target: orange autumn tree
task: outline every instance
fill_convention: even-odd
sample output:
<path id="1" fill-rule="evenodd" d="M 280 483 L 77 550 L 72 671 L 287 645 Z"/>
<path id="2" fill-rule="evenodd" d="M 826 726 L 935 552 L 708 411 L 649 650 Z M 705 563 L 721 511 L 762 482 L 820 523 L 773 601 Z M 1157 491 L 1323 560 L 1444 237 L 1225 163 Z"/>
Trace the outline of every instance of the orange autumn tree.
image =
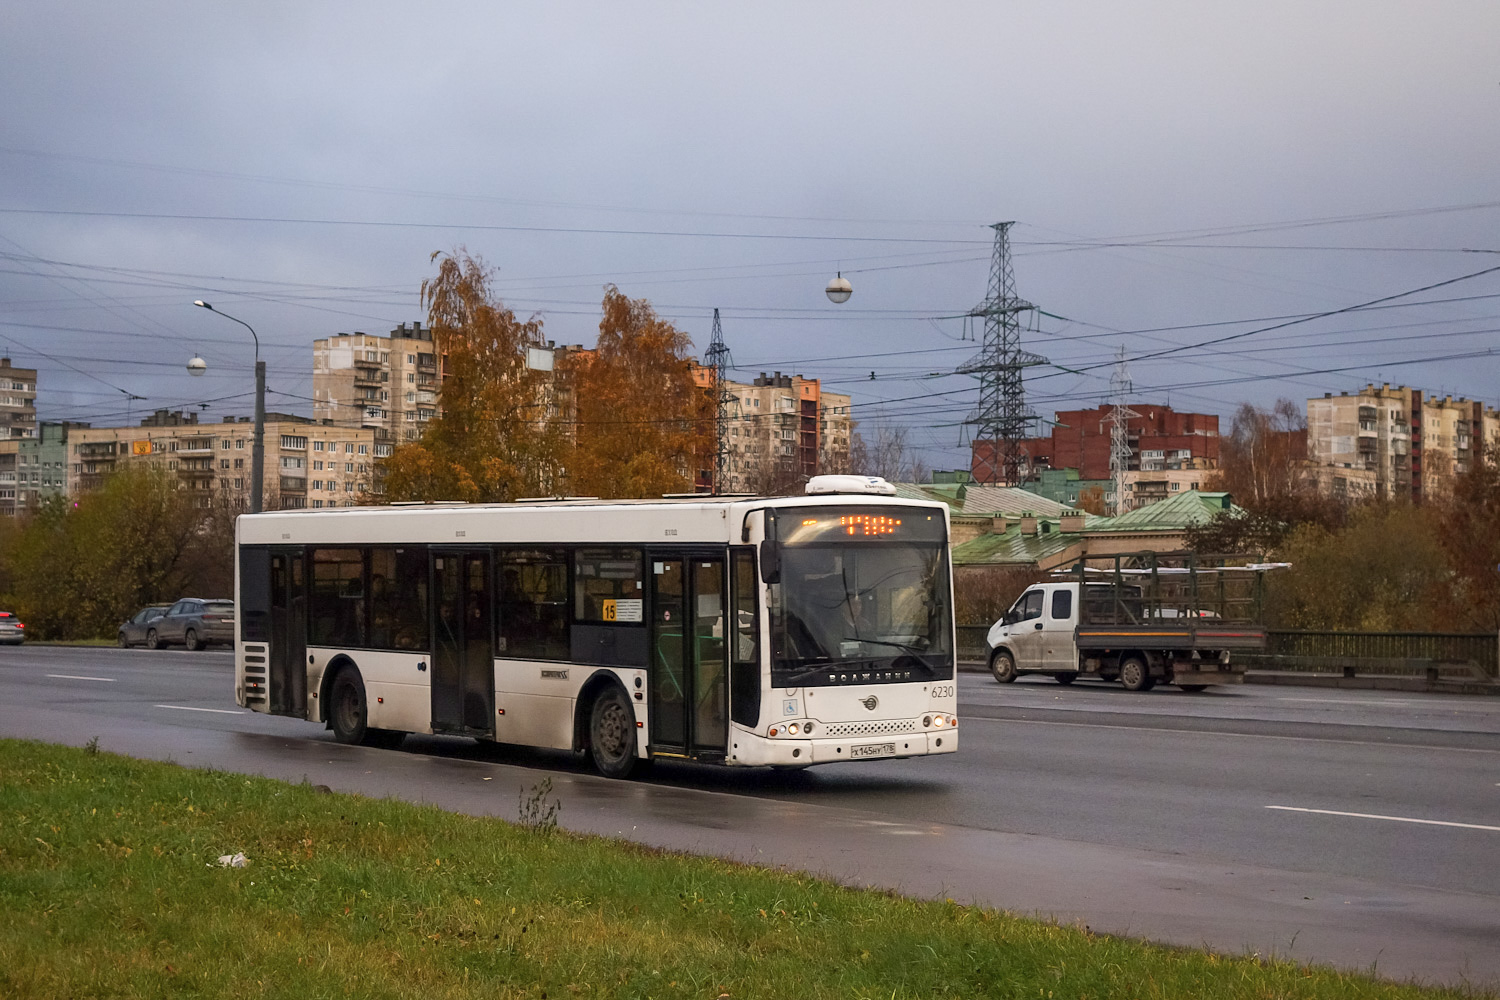
<path id="1" fill-rule="evenodd" d="M 608 498 L 637 498 L 692 491 L 699 473 L 712 467 L 714 448 L 714 411 L 710 393 L 695 382 L 690 337 L 656 315 L 646 299 L 631 300 L 612 285 L 606 287 L 596 350 L 571 355 L 563 365 L 574 399 L 574 442 L 567 469 L 570 493 Z"/>
<path id="2" fill-rule="evenodd" d="M 543 344 L 541 324 L 536 320 L 521 321 L 488 291 L 492 272 L 461 249 L 456 255 L 442 254 L 437 276 L 422 283 L 422 293 L 443 375 L 438 394 L 439 413 L 428 423 L 420 441 L 400 445 L 382 463 L 386 501 L 503 501 L 558 492 L 567 438 L 548 412 L 552 384 L 550 374 L 527 367 L 527 348 Z"/>

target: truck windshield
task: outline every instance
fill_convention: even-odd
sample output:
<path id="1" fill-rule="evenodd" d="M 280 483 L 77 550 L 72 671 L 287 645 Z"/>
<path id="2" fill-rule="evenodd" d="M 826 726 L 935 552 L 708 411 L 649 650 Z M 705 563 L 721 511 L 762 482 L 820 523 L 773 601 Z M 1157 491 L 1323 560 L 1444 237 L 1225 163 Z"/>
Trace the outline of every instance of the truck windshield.
<path id="1" fill-rule="evenodd" d="M 878 541 L 784 546 L 781 552 L 781 579 L 770 588 L 773 685 L 781 686 L 943 679 L 953 677 L 952 623 L 947 548 L 943 541 Z"/>

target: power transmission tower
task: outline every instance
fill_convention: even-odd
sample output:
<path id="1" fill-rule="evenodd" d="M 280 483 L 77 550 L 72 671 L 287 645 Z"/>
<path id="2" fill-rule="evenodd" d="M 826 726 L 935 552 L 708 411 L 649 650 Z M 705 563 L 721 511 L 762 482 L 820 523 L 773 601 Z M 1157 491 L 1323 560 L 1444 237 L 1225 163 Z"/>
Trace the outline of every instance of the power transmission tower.
<path id="1" fill-rule="evenodd" d="M 719 309 L 714 308 L 710 345 L 705 355 L 705 360 L 712 373 L 712 391 L 715 404 L 715 425 L 716 447 L 712 491 L 716 495 L 728 492 L 727 485 L 729 457 L 728 431 L 730 403 L 736 398 L 729 385 L 727 371 L 732 365 L 731 354 L 723 338 Z"/>
<path id="2" fill-rule="evenodd" d="M 1111 428 L 1110 471 L 1114 491 L 1111 513 L 1117 516 L 1125 511 L 1125 475 L 1128 469 L 1130 450 L 1127 434 L 1129 420 L 1141 415 L 1128 407 L 1128 399 L 1133 391 L 1133 385 L 1125 359 L 1125 349 L 1123 345 L 1119 349 L 1115 369 L 1111 376 L 1110 389 L 1111 411 L 1108 421 Z"/>
<path id="3" fill-rule="evenodd" d="M 1009 253 L 1008 231 L 1014 222 L 993 223 L 995 237 L 987 299 L 967 315 L 984 319 L 984 335 L 982 351 L 957 371 L 980 376 L 980 397 L 978 407 L 967 423 L 974 427 L 974 442 L 989 441 L 994 449 L 989 468 L 977 470 L 977 482 L 1017 486 L 1029 461 L 1021 445 L 1036 415 L 1026 406 L 1022 376 L 1023 368 L 1048 363 L 1044 357 L 1021 350 L 1019 314 L 1036 307 L 1016 296 L 1014 276 Z"/>

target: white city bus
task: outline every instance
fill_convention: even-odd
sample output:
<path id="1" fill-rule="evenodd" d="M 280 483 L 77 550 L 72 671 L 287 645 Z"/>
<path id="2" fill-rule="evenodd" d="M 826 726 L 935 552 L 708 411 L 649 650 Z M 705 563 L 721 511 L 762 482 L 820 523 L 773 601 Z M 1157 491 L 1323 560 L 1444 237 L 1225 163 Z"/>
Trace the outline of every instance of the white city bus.
<path id="1" fill-rule="evenodd" d="M 786 769 L 846 760 L 911 757 L 956 751 L 955 638 L 946 505 L 887 496 L 819 493 L 802 497 L 520 502 L 511 504 L 390 506 L 242 515 L 237 522 L 236 700 L 252 710 L 322 722 L 342 742 L 392 745 L 407 733 L 455 734 L 503 743 L 588 752 L 601 773 L 621 778 L 655 757 Z M 819 476 L 808 492 L 857 486 L 890 491 L 883 481 Z"/>

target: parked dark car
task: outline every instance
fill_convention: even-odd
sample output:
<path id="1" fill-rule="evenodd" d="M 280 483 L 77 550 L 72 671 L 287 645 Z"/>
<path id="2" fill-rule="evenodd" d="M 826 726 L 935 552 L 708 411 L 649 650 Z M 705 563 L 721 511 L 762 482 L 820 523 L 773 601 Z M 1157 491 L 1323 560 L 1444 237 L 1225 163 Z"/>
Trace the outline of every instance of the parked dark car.
<path id="1" fill-rule="evenodd" d="M 24 632 L 25 626 L 12 612 L 0 611 L 0 644 L 20 645 L 24 642 L 25 636 Z"/>
<path id="2" fill-rule="evenodd" d="M 213 643 L 232 644 L 234 639 L 235 609 L 232 600 L 185 598 L 172 605 L 164 615 L 147 625 L 146 646 L 152 650 L 173 644 L 183 645 L 190 650 L 202 649 Z"/>
<path id="3" fill-rule="evenodd" d="M 117 639 L 119 647 L 127 647 L 146 644 L 147 638 L 148 626 L 167 612 L 171 605 L 152 605 L 144 608 L 131 618 L 119 626 Z"/>

